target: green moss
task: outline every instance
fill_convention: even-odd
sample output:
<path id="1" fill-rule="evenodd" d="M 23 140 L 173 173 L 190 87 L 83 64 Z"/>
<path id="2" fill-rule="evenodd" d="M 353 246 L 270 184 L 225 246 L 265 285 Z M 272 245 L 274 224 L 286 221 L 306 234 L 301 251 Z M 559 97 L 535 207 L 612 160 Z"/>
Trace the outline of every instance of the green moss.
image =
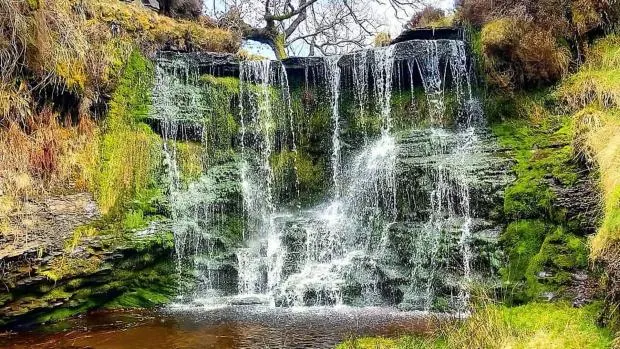
<path id="1" fill-rule="evenodd" d="M 239 93 L 240 87 L 239 79 L 234 77 L 217 77 L 213 75 L 209 74 L 205 74 L 200 77 L 200 81 L 205 84 L 219 88 L 224 90 L 224 92 L 231 95 Z"/>
<path id="2" fill-rule="evenodd" d="M 133 230 L 145 227 L 149 224 L 145 219 L 144 214 L 141 210 L 131 210 L 126 212 L 123 219 L 122 223 L 124 230 Z"/>
<path id="3" fill-rule="evenodd" d="M 321 197 L 326 189 L 326 181 L 324 169 L 325 165 L 322 161 L 318 163 L 314 163 L 312 159 L 305 153 L 300 151 L 296 152 L 285 150 L 272 156 L 270 161 L 275 177 L 281 179 L 283 183 L 288 183 L 291 187 L 282 188 L 283 194 L 287 194 L 289 200 L 296 199 L 290 196 L 298 189 L 301 197 L 305 199 L 309 203 Z M 296 181 L 298 181 L 299 187 L 295 189 Z"/>
<path id="4" fill-rule="evenodd" d="M 560 185 L 571 186 L 577 181 L 579 171 L 574 162 L 573 149 L 571 145 L 571 118 L 552 115 L 535 95 L 529 99 L 522 97 L 526 101 L 520 101 L 521 111 L 528 118 L 520 119 L 514 118 L 492 125 L 492 129 L 502 146 L 510 150 L 516 161 L 515 172 L 518 179 L 506 189 L 504 207 L 505 214 L 512 219 L 534 218 L 541 217 L 552 217 L 557 214 L 552 206 L 554 195 L 550 187 L 550 182 L 555 179 Z"/>
<path id="5" fill-rule="evenodd" d="M 237 137 L 240 130 L 239 109 L 238 111 L 239 103 L 240 83 L 238 78 L 226 77 L 217 77 L 210 75 L 202 75 L 200 81 L 203 85 L 202 93 L 208 107 L 198 122 L 203 123 L 206 133 L 203 135 L 205 147 L 203 150 L 205 159 L 212 159 L 219 151 L 231 149 L 235 138 Z"/>
<path id="6" fill-rule="evenodd" d="M 507 323 L 518 333 L 520 338 L 513 347 L 518 348 L 547 347 L 564 348 L 608 348 L 611 343 L 611 334 L 606 330 L 596 326 L 596 322 L 601 306 L 598 302 L 579 309 L 573 308 L 569 303 L 532 303 L 523 306 L 503 309 L 504 317 Z"/>
<path id="7" fill-rule="evenodd" d="M 153 80 L 153 72 L 152 63 L 135 50 L 131 55 L 110 102 L 108 116 L 105 122 L 101 154 L 102 161 L 100 170 L 97 176 L 94 191 L 102 213 L 117 216 L 122 214 L 132 200 L 143 192 L 151 189 L 155 186 L 154 181 L 155 173 L 160 164 L 161 150 L 161 140 L 147 125 L 142 122 L 148 116 L 150 108 L 150 98 Z"/>
<path id="8" fill-rule="evenodd" d="M 38 274 L 44 276 L 53 281 L 58 281 L 62 279 L 96 272 L 101 266 L 101 259 L 96 257 L 84 258 L 76 258 L 68 256 L 62 256 L 55 259 L 50 263 L 48 268 L 39 272 Z"/>
<path id="9" fill-rule="evenodd" d="M 517 179 L 505 189 L 504 202 L 504 213 L 509 223 L 501 237 L 502 245 L 506 253 L 507 265 L 501 269 L 502 278 L 507 289 L 509 301 L 519 303 L 537 298 L 544 292 L 551 292 L 560 297 L 571 280 L 571 273 L 585 267 L 587 253 L 583 239 L 573 235 L 579 232 L 579 226 L 566 220 L 566 212 L 554 205 L 555 197 L 553 186 L 570 187 L 578 181 L 580 170 L 574 160 L 574 150 L 572 146 L 573 123 L 570 117 L 554 114 L 555 100 L 549 97 L 550 91 L 539 91 L 533 93 L 516 95 L 509 108 L 515 111 L 516 115 L 498 117 L 492 128 L 500 143 L 507 151 L 508 156 L 515 160 L 514 171 Z"/>
<path id="10" fill-rule="evenodd" d="M 105 305 L 106 308 L 113 309 L 142 308 L 149 308 L 164 305 L 170 302 L 171 296 L 165 295 L 146 289 L 137 289 L 137 290 L 125 293 Z"/>
<path id="11" fill-rule="evenodd" d="M 203 148 L 201 144 L 192 142 L 176 142 L 177 156 L 177 161 L 182 180 L 186 185 L 193 181 L 197 180 L 202 175 L 204 166 L 203 161 Z"/>
<path id="12" fill-rule="evenodd" d="M 86 302 L 76 307 L 66 307 L 55 309 L 49 312 L 39 316 L 33 321 L 36 323 L 44 323 L 55 322 L 63 320 L 83 313 L 90 309 L 97 304 L 93 302 Z"/>
<path id="13" fill-rule="evenodd" d="M 287 58 L 286 45 L 286 38 L 284 34 L 278 33 L 280 34 L 277 34 L 274 40 L 274 50 L 277 58 L 279 59 L 283 59 Z"/>
<path id="14" fill-rule="evenodd" d="M 558 227 L 551 233 L 546 236 L 544 241 L 537 254 L 531 259 L 527 268 L 526 275 L 528 286 L 528 297 L 534 298 L 546 291 L 561 292 L 565 286 L 570 285 L 572 280 L 570 272 L 579 269 L 585 269 L 588 265 L 588 253 L 587 246 L 584 239 L 568 233 L 562 227 Z M 541 272 L 551 274 L 543 278 L 539 277 Z"/>
<path id="15" fill-rule="evenodd" d="M 548 231 L 549 227 L 545 222 L 537 220 L 519 220 L 509 224 L 502 236 L 500 241 L 507 256 L 508 262 L 506 266 L 500 270 L 503 280 L 509 285 L 516 284 L 525 279 L 526 271 L 532 258 L 538 253 Z"/>
<path id="16" fill-rule="evenodd" d="M 171 233 L 159 233 L 147 237 L 130 234 L 112 239 L 110 247 L 101 247 L 100 255 L 106 255 L 107 251 L 123 251 L 124 258 L 102 263 L 96 251 L 89 252 L 97 254 L 87 259 L 64 256 L 58 257 L 51 262 L 49 270 L 38 273 L 49 277 L 53 282 L 43 284 L 39 287 L 15 290 L 7 301 L 12 310 L 10 314 L 0 315 L 0 322 L 40 323 L 58 321 L 84 312 L 93 308 L 109 307 L 114 308 L 149 307 L 158 306 L 169 302 L 177 292 L 179 276 L 169 256 L 174 247 L 174 239 Z"/>

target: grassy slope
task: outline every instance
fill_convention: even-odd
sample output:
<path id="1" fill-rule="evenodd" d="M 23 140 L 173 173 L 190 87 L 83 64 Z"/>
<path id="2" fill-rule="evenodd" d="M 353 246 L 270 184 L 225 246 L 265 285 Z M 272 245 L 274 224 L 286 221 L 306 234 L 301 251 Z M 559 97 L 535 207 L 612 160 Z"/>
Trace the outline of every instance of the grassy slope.
<path id="1" fill-rule="evenodd" d="M 26 1 L 0 0 L 0 12 L 7 15 L 0 19 L 1 45 L 4 57 L 0 63 L 0 234 L 13 232 L 9 216 L 19 213 L 21 202 L 26 199 L 90 190 L 97 184 L 101 189 L 103 180 L 98 175 L 101 157 L 114 156 L 105 150 L 112 141 L 107 133 L 120 131 L 124 114 L 144 113 L 144 110 L 129 110 L 136 106 L 136 101 L 122 101 L 116 87 L 123 88 L 122 76 L 137 49 L 147 55 L 161 48 L 232 52 L 237 52 L 240 40 L 231 32 L 214 27 L 205 20 L 198 22 L 176 20 L 159 15 L 135 2 L 131 3 L 115 0 L 36 0 Z M 105 214 L 115 205 L 115 198 L 110 196 L 110 190 L 95 190 Z M 110 115 L 94 115 L 92 107 L 107 102 L 111 95 L 113 99 Z M 148 69 L 143 69 L 130 78 L 146 82 L 149 78 Z M 118 175 L 133 173 L 131 169 L 118 169 Z M 111 184 L 120 182 L 112 179 Z"/>
<path id="2" fill-rule="evenodd" d="M 610 346 L 611 338 L 609 331 L 600 328 L 595 325 L 595 320 L 599 309 L 597 305 L 592 305 L 584 308 L 576 309 L 565 303 L 548 304 L 538 303 L 532 303 L 522 306 L 510 308 L 496 305 L 488 306 L 479 309 L 462 325 L 457 324 L 444 326 L 436 335 L 428 338 L 404 337 L 400 339 L 366 338 L 348 341 L 339 345 L 338 349 L 438 348 L 555 348 L 559 349 L 606 348 Z"/>

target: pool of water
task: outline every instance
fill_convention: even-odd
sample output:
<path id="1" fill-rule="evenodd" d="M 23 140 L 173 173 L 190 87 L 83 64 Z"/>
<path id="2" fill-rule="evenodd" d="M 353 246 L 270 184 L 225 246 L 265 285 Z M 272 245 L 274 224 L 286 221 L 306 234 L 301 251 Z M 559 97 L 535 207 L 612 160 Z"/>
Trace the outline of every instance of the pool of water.
<path id="1" fill-rule="evenodd" d="M 388 308 L 275 308 L 264 306 L 231 306 L 213 309 L 169 309 L 156 311 L 108 312 L 98 312 L 50 326 L 43 326 L 27 332 L 0 334 L 0 347 L 9 348 L 135 349 L 227 348 L 332 348 L 338 343 L 351 337 L 368 336 L 398 336 L 404 334 L 423 334 L 433 327 L 439 317 L 417 312 L 402 312 Z"/>

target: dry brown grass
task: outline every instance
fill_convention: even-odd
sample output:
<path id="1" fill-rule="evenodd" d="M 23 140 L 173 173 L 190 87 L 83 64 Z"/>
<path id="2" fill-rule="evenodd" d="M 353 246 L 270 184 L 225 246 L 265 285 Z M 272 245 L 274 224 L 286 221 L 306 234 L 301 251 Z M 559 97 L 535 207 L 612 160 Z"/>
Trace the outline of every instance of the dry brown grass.
<path id="1" fill-rule="evenodd" d="M 504 88 L 526 88 L 552 84 L 564 77 L 570 68 L 575 68 L 583 61 L 591 38 L 613 27 L 620 19 L 617 0 L 461 0 L 456 17 L 458 22 L 482 29 L 482 42 L 485 46 L 482 55 L 492 84 Z"/>
<path id="2" fill-rule="evenodd" d="M 564 103 L 568 106 L 570 111 L 577 111 L 593 104 L 601 106 L 603 108 L 620 108 L 620 35 L 614 34 L 600 40 L 588 50 L 587 55 L 588 59 L 586 63 L 578 72 L 567 79 L 561 85 L 558 90 L 559 96 Z"/>
<path id="3" fill-rule="evenodd" d="M 535 87 L 551 83 L 558 80 L 568 72 L 570 61 L 570 52 L 567 47 L 559 45 L 551 32 L 543 30 L 527 21 L 515 19 L 511 17 L 505 17 L 487 23 L 483 28 L 481 35 L 482 51 L 485 57 L 484 66 L 491 79 L 492 83 L 504 89 L 512 89 L 520 87 Z"/>
<path id="4" fill-rule="evenodd" d="M 0 121 L 10 121 L 23 122 L 26 117 L 25 105 L 32 105 L 29 95 L 50 87 L 56 93 L 68 91 L 82 99 L 83 109 L 87 110 L 91 103 L 100 101 L 102 96 L 109 95 L 116 79 L 133 46 L 139 46 L 146 54 L 161 49 L 237 52 L 240 42 L 239 37 L 230 31 L 218 28 L 206 18 L 199 21 L 177 20 L 160 15 L 136 3 L 128 3 L 117 0 L 0 0 L 0 84 Z"/>
<path id="5" fill-rule="evenodd" d="M 217 28 L 212 22 L 204 18 L 197 21 L 177 20 L 160 15 L 138 4 L 114 0 L 0 0 L 0 207 L 0 227 L 6 224 L 2 217 L 19 208 L 20 202 L 29 197 L 58 192 L 92 190 L 97 179 L 101 152 L 102 135 L 94 119 L 101 116 L 91 115 L 91 104 L 106 102 L 113 91 L 133 49 L 139 46 L 145 54 L 160 49 L 197 50 L 237 52 L 240 39 L 230 31 Z M 51 100 L 60 98 L 64 100 L 56 105 Z M 70 111 L 61 105 L 71 102 Z"/>
<path id="6" fill-rule="evenodd" d="M 620 330 L 620 261 L 620 56 L 620 40 L 618 35 L 610 35 L 596 43 L 589 51 L 587 62 L 580 71 L 564 81 L 558 89 L 559 96 L 566 106 L 567 111 L 575 113 L 573 130 L 575 148 L 590 166 L 598 170 L 603 214 L 601 224 L 596 234 L 591 240 L 591 259 L 603 265 L 606 275 L 607 300 L 604 315 L 611 327 Z"/>
<path id="7" fill-rule="evenodd" d="M 41 195 L 50 192 L 61 192 L 84 188 L 92 175 L 85 170 L 97 159 L 98 153 L 97 128 L 91 120 L 81 120 L 79 125 L 66 127 L 59 124 L 57 115 L 46 108 L 32 120 L 30 133 L 26 133 L 22 127 L 16 123 L 11 123 L 7 128 L 0 131 L 0 195 L 10 196 L 12 203 L 21 198 Z"/>

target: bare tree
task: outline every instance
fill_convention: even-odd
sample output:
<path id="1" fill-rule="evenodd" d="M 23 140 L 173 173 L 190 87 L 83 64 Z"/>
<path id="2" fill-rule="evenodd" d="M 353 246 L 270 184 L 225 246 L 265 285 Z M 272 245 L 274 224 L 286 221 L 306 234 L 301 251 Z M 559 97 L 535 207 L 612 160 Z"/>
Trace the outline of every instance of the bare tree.
<path id="1" fill-rule="evenodd" d="M 273 49 L 278 59 L 285 58 L 294 47 L 304 46 L 309 48 L 311 56 L 316 53 L 326 54 L 335 53 L 366 45 L 371 37 L 377 33 L 382 25 L 386 9 L 392 11 L 397 18 L 407 18 L 413 13 L 422 9 L 428 1 L 422 0 L 258 0 L 219 0 L 223 3 L 215 14 L 223 24 L 239 31 L 244 38 L 267 44 Z M 217 6 L 214 1 L 213 8 Z"/>

